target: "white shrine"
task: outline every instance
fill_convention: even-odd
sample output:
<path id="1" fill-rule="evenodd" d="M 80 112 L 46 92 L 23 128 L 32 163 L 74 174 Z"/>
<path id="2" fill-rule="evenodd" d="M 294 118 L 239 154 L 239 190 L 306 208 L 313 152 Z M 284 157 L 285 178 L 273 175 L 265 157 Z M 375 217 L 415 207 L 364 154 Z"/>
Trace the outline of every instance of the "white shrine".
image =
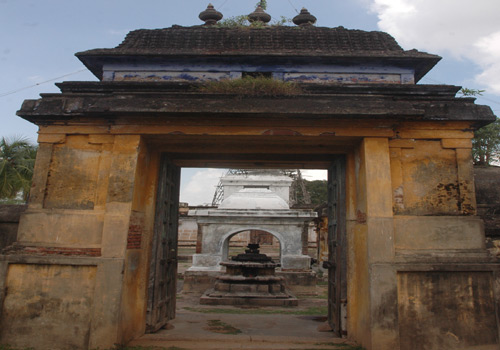
<path id="1" fill-rule="evenodd" d="M 198 240 L 201 245 L 201 253 L 193 255 L 193 264 L 189 271 L 221 271 L 220 262 L 228 260 L 229 242 L 232 237 L 241 232 L 254 230 L 265 231 L 277 238 L 280 244 L 280 262 L 282 271 L 290 270 L 297 271 L 310 269 L 310 257 L 306 254 L 307 250 L 309 224 L 318 215 L 311 210 L 290 209 L 289 192 L 293 180 L 278 170 L 247 170 L 241 174 L 233 175 L 227 175 L 221 178 L 221 183 L 223 190 L 223 199 L 218 208 L 197 209 L 189 211 L 189 216 L 196 217 L 198 226 Z"/>

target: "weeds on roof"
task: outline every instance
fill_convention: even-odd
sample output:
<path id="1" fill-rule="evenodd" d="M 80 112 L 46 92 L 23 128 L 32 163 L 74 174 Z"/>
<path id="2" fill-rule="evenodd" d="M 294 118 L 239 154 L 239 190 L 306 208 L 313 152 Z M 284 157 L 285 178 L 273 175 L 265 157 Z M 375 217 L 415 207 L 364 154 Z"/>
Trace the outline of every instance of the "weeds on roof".
<path id="1" fill-rule="evenodd" d="M 298 95 L 304 93 L 301 87 L 294 83 L 274 79 L 261 76 L 255 77 L 250 76 L 232 80 L 228 79 L 217 81 L 209 82 L 195 88 L 200 92 L 226 94 L 234 94 L 244 96 L 269 96 L 292 95 Z"/>

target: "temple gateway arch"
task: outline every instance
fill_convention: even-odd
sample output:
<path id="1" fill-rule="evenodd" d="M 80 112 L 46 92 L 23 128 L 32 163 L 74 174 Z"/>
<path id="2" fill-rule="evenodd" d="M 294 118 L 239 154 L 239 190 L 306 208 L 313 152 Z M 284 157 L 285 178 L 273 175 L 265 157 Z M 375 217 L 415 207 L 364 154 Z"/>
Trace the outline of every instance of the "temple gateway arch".
<path id="1" fill-rule="evenodd" d="M 76 53 L 83 64 L 99 78 L 98 82 L 59 82 L 60 93 L 43 94 L 39 100 L 26 100 L 17 115 L 39 126 L 39 147 L 28 208 L 21 218 L 17 242 L 0 254 L 0 343 L 40 349 L 82 349 L 109 348 L 158 329 L 175 316 L 175 290 L 179 177 L 181 167 L 329 169 L 330 325 L 340 334 L 340 300 L 347 299 L 347 336 L 369 350 L 418 349 L 423 338 L 432 346 L 467 348 L 498 349 L 500 285 L 499 263 L 487 254 L 482 221 L 476 215 L 471 153 L 472 131 L 496 119 L 489 107 L 476 105 L 472 98 L 456 98 L 457 86 L 416 84 L 441 58 L 415 50 L 405 51 L 386 33 L 315 26 L 306 13 L 297 27 L 224 28 L 208 25 L 132 31 L 118 47 Z M 205 82 L 259 75 L 278 82 L 276 90 L 219 92 L 206 87 Z M 279 90 L 280 82 L 297 82 L 293 90 Z"/>

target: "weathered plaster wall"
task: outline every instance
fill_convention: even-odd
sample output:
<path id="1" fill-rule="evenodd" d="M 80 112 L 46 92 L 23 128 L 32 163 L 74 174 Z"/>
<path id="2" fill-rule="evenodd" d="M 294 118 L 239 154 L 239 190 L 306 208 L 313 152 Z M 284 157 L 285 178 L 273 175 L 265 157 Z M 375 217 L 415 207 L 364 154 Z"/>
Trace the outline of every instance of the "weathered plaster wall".
<path id="1" fill-rule="evenodd" d="M 0 251 L 4 248 L 14 243 L 17 239 L 17 235 L 19 220 L 22 213 L 26 210 L 27 206 L 25 205 L 0 205 Z"/>
<path id="2" fill-rule="evenodd" d="M 0 333 L 0 342 L 22 347 L 31 346 L 40 349 L 52 349 L 109 347 L 121 339 L 120 320 L 124 317 L 121 313 L 120 302 L 122 298 L 122 284 L 134 271 L 133 266 L 137 256 L 127 256 L 129 245 L 137 245 L 136 223 L 142 221 L 140 215 L 132 215 L 132 203 L 136 176 L 140 136 L 41 134 L 29 206 L 21 218 L 17 243 L 0 261 L 0 289 L 6 293 L 0 296 L 3 302 L 2 323 L 7 331 Z M 37 303 L 35 312 L 20 305 L 22 301 L 34 299 Z"/>
<path id="3" fill-rule="evenodd" d="M 476 211 L 475 203 L 474 184 L 471 151 L 471 142 L 472 132 L 459 130 L 460 124 L 444 124 L 433 129 L 426 123 L 415 125 L 416 130 L 410 130 L 403 128 L 397 131 L 398 138 L 391 140 L 391 174 L 393 178 L 392 184 L 394 199 L 393 207 L 395 215 L 475 215 Z"/>
<path id="4" fill-rule="evenodd" d="M 120 343 L 124 343 L 143 334 L 146 326 L 147 301 L 148 301 L 149 262 L 151 250 L 151 242 L 154 228 L 157 179 L 159 168 L 159 153 L 152 151 L 145 142 L 141 141 L 138 148 L 138 156 L 132 200 L 132 209 L 127 239 L 127 248 L 125 254 L 123 296 L 122 295 L 120 326 Z"/>
<path id="5" fill-rule="evenodd" d="M 159 151 L 182 152 L 188 155 L 199 152 L 198 157 L 205 163 L 205 155 L 222 154 L 214 162 L 232 155 L 256 155 L 270 162 L 276 161 L 267 157 L 271 153 L 293 155 L 319 156 L 306 161 L 307 165 L 326 164 L 325 158 L 346 153 L 347 165 L 346 183 L 348 283 L 348 335 L 370 350 L 398 349 L 401 336 L 398 301 L 407 293 L 398 282 L 398 273 L 410 270 L 417 273 L 430 270 L 443 271 L 453 266 L 457 273 L 468 270 L 468 261 L 482 262 L 486 255 L 481 243 L 482 229 L 474 214 L 475 206 L 470 163 L 470 126 L 466 123 L 432 123 L 373 121 L 323 121 L 321 126 L 311 126 L 310 120 L 292 119 L 286 129 L 276 120 L 229 120 L 207 121 L 205 125 L 192 125 L 191 119 L 171 120 L 167 123 L 145 117 L 135 121 L 120 119 L 114 125 L 74 126 L 54 125 L 41 127 L 40 146 L 30 204 L 21 221 L 17 255 L 0 257 L 0 297 L 3 302 L 2 322 L 18 321 L 9 311 L 15 309 L 9 285 L 17 286 L 28 300 L 30 285 L 22 283 L 41 283 L 42 277 L 28 268 L 14 267 L 16 274 L 9 274 L 14 265 L 38 264 L 49 267 L 55 276 L 63 273 L 69 264 L 81 272 L 95 267 L 95 284 L 92 299 L 90 322 L 83 313 L 79 327 L 90 329 L 89 348 L 107 347 L 143 333 L 146 311 L 148 262 L 154 217 L 154 202 Z M 24 317 L 33 334 L 44 334 L 51 339 L 58 336 L 59 332 L 42 328 L 36 321 Z M 87 166 L 66 168 L 58 159 L 69 154 L 77 156 Z M 55 291 L 61 280 L 53 277 L 47 298 L 61 299 Z M 75 178 L 93 182 L 76 188 L 71 187 Z M 12 345 L 31 346 L 10 334 Z M 493 268 L 476 264 L 473 271 Z M 192 167 L 193 160 L 178 157 Z M 41 319 L 51 315 L 42 310 Z M 65 182 L 65 171 L 72 182 Z M 431 288 L 424 277 L 424 288 Z M 69 188 L 67 192 L 61 191 L 60 186 Z"/>
<path id="6" fill-rule="evenodd" d="M 52 247 L 75 248 L 88 248 L 97 249 L 101 243 L 105 216 L 106 195 L 112 157 L 113 136 L 104 137 L 84 135 L 40 135 L 35 172 L 28 210 L 24 214 L 19 227 L 18 242 L 26 246 L 47 245 Z"/>
<path id="7" fill-rule="evenodd" d="M 498 327 L 494 314 L 494 268 L 487 265 L 488 257 L 486 250 L 483 222 L 476 216 L 476 203 L 471 152 L 471 132 L 457 123 L 431 126 L 425 123 L 417 123 L 411 129 L 407 126 L 396 131 L 398 136 L 389 142 L 390 151 L 391 181 L 395 256 L 391 274 L 397 274 L 397 289 L 393 297 L 398 300 L 397 315 L 399 322 L 398 336 L 401 349 L 450 349 L 478 347 L 495 350 L 498 346 Z M 383 301 L 378 309 L 386 308 L 388 304 Z M 484 264 L 471 266 L 472 262 Z"/>
<path id="8" fill-rule="evenodd" d="M 3 303 L 0 336 L 1 342 L 5 344 L 12 344 L 19 348 L 32 347 L 37 349 L 83 349 L 89 346 L 91 314 L 96 282 L 96 266 L 47 265 L 10 264 L 7 271 L 6 284 L 8 291 Z M 55 337 L 48 337 L 51 333 Z"/>
<path id="9" fill-rule="evenodd" d="M 474 178 L 471 154 L 471 133 L 466 130 L 453 130 L 460 125 L 449 125 L 450 129 L 431 130 L 427 124 L 415 126 L 422 129 L 399 131 L 400 138 L 390 140 L 391 167 L 395 237 L 395 248 L 401 254 L 414 254 L 418 252 L 428 254 L 447 251 L 452 255 L 452 251 L 479 251 L 485 248 L 484 228 L 482 222 L 476 215 L 476 202 L 474 188 Z"/>
<path id="10" fill-rule="evenodd" d="M 493 293 L 493 274 L 489 272 L 400 272 L 398 276 L 398 284 L 399 324 L 401 340 L 401 349 L 408 350 L 434 350 L 476 349 L 493 350 L 498 349 L 498 331 L 495 313 L 491 312 L 495 307 L 495 301 Z"/>
<path id="11" fill-rule="evenodd" d="M 355 186 L 347 184 L 348 284 L 348 334 L 368 349 L 429 349 L 407 334 L 414 329 L 423 334 L 433 328 L 433 324 L 424 322 L 421 328 L 410 316 L 427 309 L 419 307 L 415 310 L 402 313 L 409 293 L 398 281 L 398 276 L 405 276 L 409 269 L 417 276 L 425 276 L 425 271 L 436 270 L 446 279 L 447 271 L 453 271 L 450 276 L 463 276 L 459 278 L 450 277 L 448 284 L 451 289 L 457 288 L 465 292 L 471 288 L 480 288 L 479 294 L 469 295 L 470 302 L 478 303 L 481 295 L 486 295 L 484 307 L 491 313 L 495 308 L 493 302 L 494 286 L 483 281 L 481 276 L 493 276 L 491 268 L 486 264 L 481 268 L 468 266 L 472 262 L 489 261 L 486 251 L 483 223 L 475 214 L 476 210 L 470 141 L 471 133 L 458 123 L 437 125 L 434 129 L 424 123 L 409 123 L 395 129 L 395 137 L 389 139 L 379 138 L 365 138 L 348 159 L 347 179 L 355 179 Z M 436 307 L 427 317 L 437 316 L 442 328 L 455 329 L 459 319 L 479 320 L 473 308 L 450 308 L 444 318 L 436 300 Z M 426 305 L 426 296 L 437 288 L 435 279 L 424 279 L 405 284 L 412 291 L 410 302 L 416 305 Z M 485 321 L 493 330 L 489 331 L 490 343 L 498 345 L 498 339 L 493 337 L 499 331 L 490 314 Z M 468 344 L 479 345 L 483 343 L 472 340 L 464 341 L 474 332 L 465 332 L 458 344 Z M 440 299 L 445 304 L 453 305 L 458 301 L 441 293 Z M 482 329 L 484 323 L 471 321 L 470 328 Z M 399 317 L 409 317 L 398 324 Z M 467 281 L 459 279 L 466 275 L 470 277 Z M 470 272 L 471 267 L 483 272 Z M 443 335 L 434 332 L 432 336 L 438 337 Z"/>
<path id="12" fill-rule="evenodd" d="M 103 77 L 105 81 L 145 81 L 188 82 L 215 81 L 225 79 L 236 79 L 242 77 L 243 72 L 258 73 L 271 73 L 274 79 L 311 83 L 340 84 L 365 83 L 380 84 L 415 84 L 415 73 L 412 69 L 386 65 L 366 64 L 358 66 L 323 64 L 307 62 L 291 64 L 280 63 L 275 65 L 244 62 L 236 63 L 232 60 L 226 60 L 222 58 L 216 63 L 186 58 L 181 62 L 174 60 L 166 60 L 159 64 L 143 64 L 139 65 L 121 64 L 106 64 L 103 68 Z"/>
<path id="13" fill-rule="evenodd" d="M 394 258 L 392 197 L 388 138 L 365 138 L 354 154 L 354 168 L 348 164 L 349 171 L 354 170 L 356 182 L 355 191 L 355 203 L 354 212 L 348 213 L 348 244 L 353 246 L 349 247 L 348 266 L 349 272 L 347 314 L 348 312 L 348 331 L 350 335 L 368 349 L 397 348 L 398 344 L 396 303 L 393 301 L 396 295 L 395 278 L 391 265 Z M 382 314 L 381 307 L 385 310 Z"/>

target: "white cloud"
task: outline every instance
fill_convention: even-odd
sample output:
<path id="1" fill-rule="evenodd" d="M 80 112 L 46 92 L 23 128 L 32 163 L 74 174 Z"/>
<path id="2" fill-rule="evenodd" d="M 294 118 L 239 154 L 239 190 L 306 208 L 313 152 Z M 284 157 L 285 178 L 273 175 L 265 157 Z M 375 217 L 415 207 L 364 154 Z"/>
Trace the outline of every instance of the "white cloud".
<path id="1" fill-rule="evenodd" d="M 129 31 L 128 29 L 119 29 L 121 30 L 113 29 L 108 29 L 107 32 L 107 34 L 114 36 L 118 36 L 122 37 L 126 35 Z"/>
<path id="2" fill-rule="evenodd" d="M 327 170 L 301 170 L 302 176 L 305 180 L 311 181 L 318 180 L 327 180 L 328 174 L 327 175 Z"/>
<path id="3" fill-rule="evenodd" d="M 208 168 L 196 172 L 192 177 L 190 177 L 186 185 L 182 186 L 180 200 L 182 202 L 186 202 L 190 205 L 198 205 L 211 204 L 220 177 L 227 171 L 223 169 L 216 169 Z"/>
<path id="4" fill-rule="evenodd" d="M 500 68 L 500 1 L 494 0 L 477 0 L 473 2 L 462 0 L 372 0 L 371 8 L 378 16 L 379 20 L 378 25 L 380 29 L 393 35 L 404 49 L 416 48 L 421 51 L 425 51 L 446 56 L 451 56 L 456 59 L 467 59 L 472 61 L 480 67 L 482 71 L 476 78 L 476 82 L 492 93 L 500 94 L 500 84 L 496 81 L 499 76 Z"/>
<path id="5" fill-rule="evenodd" d="M 34 75 L 32 76 L 28 76 L 27 79 L 28 80 L 31 82 L 38 82 L 42 80 L 44 78 L 40 75 Z"/>
<path id="6" fill-rule="evenodd" d="M 482 38 L 476 42 L 475 47 L 477 48 L 480 55 L 478 59 L 483 69 L 483 72 L 477 76 L 477 80 L 483 82 L 494 91 L 500 92 L 500 30 L 488 36 Z"/>

